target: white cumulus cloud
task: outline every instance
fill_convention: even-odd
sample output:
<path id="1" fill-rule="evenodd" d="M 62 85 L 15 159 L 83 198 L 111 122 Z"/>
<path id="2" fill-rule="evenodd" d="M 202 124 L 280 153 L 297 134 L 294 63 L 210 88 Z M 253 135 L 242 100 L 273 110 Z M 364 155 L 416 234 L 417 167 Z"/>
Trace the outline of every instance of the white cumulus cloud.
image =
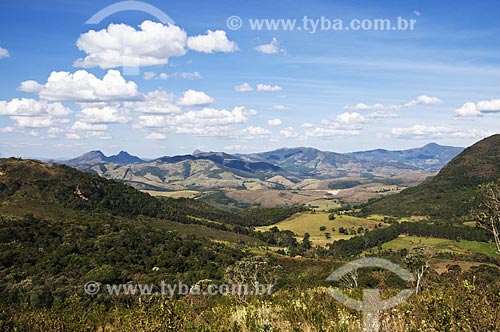
<path id="1" fill-rule="evenodd" d="M 282 121 L 280 119 L 276 118 L 277 119 L 271 119 L 267 121 L 268 123 L 268 125 L 273 126 L 278 126 L 282 124 Z"/>
<path id="2" fill-rule="evenodd" d="M 201 91 L 191 90 L 189 90 L 184 92 L 183 96 L 179 99 L 177 103 L 182 106 L 201 106 L 208 105 L 214 102 L 214 99 L 205 93 Z"/>
<path id="3" fill-rule="evenodd" d="M 72 112 L 60 103 L 50 103 L 46 101 L 42 101 L 33 99 L 21 98 L 22 99 L 15 98 L 10 101 L 0 101 L 0 115 L 15 116 L 48 116 L 52 117 L 65 116 Z"/>
<path id="4" fill-rule="evenodd" d="M 188 38 L 187 43 L 188 48 L 196 51 L 205 53 L 222 52 L 226 53 L 231 52 L 238 50 L 237 44 L 234 42 L 229 40 L 226 35 L 226 32 L 222 30 L 218 30 L 214 31 L 208 30 L 206 35 L 192 36 Z"/>
<path id="5" fill-rule="evenodd" d="M 118 110 L 114 108 L 110 107 L 104 107 L 100 108 L 83 108 L 79 114 L 77 115 L 80 120 L 86 123 L 93 124 L 104 124 L 125 123 L 129 121 L 128 117 Z"/>
<path id="6" fill-rule="evenodd" d="M 240 92 L 248 92 L 253 91 L 253 87 L 249 84 L 245 82 L 246 83 L 243 83 L 234 87 L 235 91 Z"/>
<path id="7" fill-rule="evenodd" d="M 129 110 L 135 112 L 139 112 L 149 114 L 168 114 L 179 113 L 181 112 L 181 108 L 175 104 L 175 97 L 173 94 L 163 91 L 155 90 L 145 95 L 143 100 L 139 101 L 129 102 L 124 102 L 124 107 Z"/>
<path id="8" fill-rule="evenodd" d="M 141 98 L 136 82 L 130 81 L 126 81 L 119 71 L 115 70 L 109 70 L 101 80 L 85 70 L 79 70 L 74 73 L 66 72 L 52 72 L 47 80 L 45 84 L 34 85 L 35 81 L 26 81 L 22 83 L 19 89 L 28 87 L 37 87 L 33 91 L 37 91 L 41 99 L 53 101 L 97 102 L 106 101 L 113 101 L 136 100 Z"/>
<path id="9" fill-rule="evenodd" d="M 500 99 L 495 99 L 493 100 L 487 100 L 479 101 L 478 103 L 468 102 L 459 108 L 455 110 L 455 117 L 479 117 L 486 113 L 496 113 L 500 112 Z"/>
<path id="10" fill-rule="evenodd" d="M 107 125 L 103 124 L 92 124 L 80 121 L 76 121 L 71 127 L 70 129 L 73 131 L 105 131 L 108 129 Z"/>
<path id="11" fill-rule="evenodd" d="M 174 25 L 166 25 L 150 21 L 144 21 L 140 25 L 138 30 L 126 24 L 111 24 L 105 29 L 98 31 L 91 30 L 81 35 L 77 41 L 77 47 L 86 53 L 86 57 L 79 59 L 75 62 L 75 66 L 87 68 L 98 66 L 104 69 L 114 68 L 123 66 L 134 67 L 158 65 L 168 63 L 168 59 L 173 56 L 183 56 L 187 51 L 185 47 L 187 40 L 187 33 L 180 28 Z"/>
<path id="12" fill-rule="evenodd" d="M 279 40 L 278 42 L 277 38 L 273 38 L 269 44 L 263 44 L 256 47 L 257 51 L 263 54 L 271 54 L 284 53 L 285 51 L 280 45 Z"/>
<path id="13" fill-rule="evenodd" d="M 295 138 L 299 136 L 299 134 L 295 131 L 293 127 L 288 127 L 286 128 L 285 128 L 280 131 L 280 135 L 284 137 L 285 138 Z"/>

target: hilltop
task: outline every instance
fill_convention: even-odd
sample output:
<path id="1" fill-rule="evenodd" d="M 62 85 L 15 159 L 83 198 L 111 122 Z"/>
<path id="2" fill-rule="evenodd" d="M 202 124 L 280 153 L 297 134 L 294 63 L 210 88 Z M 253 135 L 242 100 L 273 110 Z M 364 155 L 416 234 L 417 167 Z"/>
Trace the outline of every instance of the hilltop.
<path id="1" fill-rule="evenodd" d="M 375 201 L 363 208 L 364 213 L 380 213 L 398 216 L 425 215 L 444 218 L 448 219 L 462 217 L 468 213 L 471 207 L 475 189 L 479 184 L 497 180 L 500 176 L 500 135 L 494 135 L 479 142 L 466 149 L 451 161 L 431 180 L 414 187 L 403 190 L 401 193 L 383 198 Z"/>

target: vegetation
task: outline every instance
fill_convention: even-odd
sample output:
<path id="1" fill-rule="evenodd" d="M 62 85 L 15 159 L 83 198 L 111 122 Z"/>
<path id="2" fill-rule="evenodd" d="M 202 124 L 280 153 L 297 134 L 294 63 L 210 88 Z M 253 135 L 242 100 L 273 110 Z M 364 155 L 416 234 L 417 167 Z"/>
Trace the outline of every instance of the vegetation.
<path id="1" fill-rule="evenodd" d="M 347 260 L 375 253 L 407 268 L 416 275 L 416 294 L 401 306 L 381 313 L 382 331 L 495 331 L 500 329 L 500 260 L 493 243 L 495 231 L 487 225 L 498 225 L 498 184 L 481 185 L 475 202 L 478 227 L 469 227 L 445 217 L 441 212 L 430 218 L 416 218 L 411 223 L 379 213 L 377 218 L 359 218 L 340 211 L 317 212 L 300 205 L 276 208 L 253 207 L 236 213 L 219 209 L 205 202 L 186 198 L 156 198 L 125 185 L 58 165 L 15 159 L 1 159 L 0 167 L 0 331 L 206 331 L 362 331 L 361 314 L 347 309 L 328 295 L 326 277 Z M 169 298 L 159 294 L 134 295 L 84 294 L 83 287 L 89 280 L 105 284 L 152 284 L 181 282 L 202 288 L 211 283 L 272 283 L 274 293 L 261 296 L 191 294 Z M 488 155 L 489 147 L 469 150 L 436 178 L 424 185 L 448 183 L 453 190 L 441 192 L 446 197 L 430 209 L 418 203 L 415 207 L 431 217 L 441 204 L 452 201 L 453 216 L 462 216 L 465 206 L 456 207 L 465 197 L 448 197 L 457 188 L 458 174 L 456 165 L 474 165 L 475 171 L 459 168 L 467 178 L 460 180 L 466 189 L 476 176 L 479 182 L 494 176 L 493 159 L 483 158 L 483 169 L 467 153 Z M 345 293 L 355 298 L 361 298 L 363 288 L 382 288 L 384 299 L 409 286 L 387 271 L 376 269 L 359 269 L 349 282 Z M 440 275 L 433 269 L 433 258 L 452 263 L 441 267 Z M 362 214 L 385 204 L 378 201 L 363 208 Z M 468 260 L 469 265 L 455 265 L 452 260 Z M 394 199 L 402 204 L 407 200 L 405 194 Z M 401 206 L 402 215 L 414 208 Z"/>
<path id="2" fill-rule="evenodd" d="M 495 183 L 493 182 L 479 186 L 476 201 L 476 206 L 472 214 L 472 219 L 477 222 L 477 226 L 488 231 L 492 234 L 498 253 L 500 253 L 500 180 Z"/>
<path id="3" fill-rule="evenodd" d="M 400 194 L 388 196 L 371 202 L 362 209 L 364 214 L 370 214 L 377 213 L 395 216 L 429 216 L 439 218 L 443 220 L 457 220 L 468 215 L 473 206 L 473 200 L 475 196 L 475 190 L 478 185 L 497 180 L 500 176 L 500 135 L 495 135 L 481 141 L 466 149 L 441 170 L 439 174 L 431 180 L 414 187 L 403 190 Z"/>
<path id="4" fill-rule="evenodd" d="M 290 206 L 288 207 L 265 208 L 261 207 L 249 208 L 238 212 L 238 216 L 245 220 L 244 223 L 245 226 L 266 226 L 275 224 L 288 218 L 299 212 L 303 212 L 309 210 L 303 206 Z"/>

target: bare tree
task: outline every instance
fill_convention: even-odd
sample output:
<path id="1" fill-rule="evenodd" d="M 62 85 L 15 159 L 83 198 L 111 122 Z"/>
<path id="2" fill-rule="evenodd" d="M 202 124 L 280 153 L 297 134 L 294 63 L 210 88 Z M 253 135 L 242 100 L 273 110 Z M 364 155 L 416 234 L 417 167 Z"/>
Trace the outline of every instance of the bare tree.
<path id="1" fill-rule="evenodd" d="M 422 283 L 425 274 L 429 268 L 429 262 L 432 256 L 432 251 L 428 248 L 423 246 L 419 246 L 414 248 L 409 252 L 405 258 L 405 263 L 409 270 L 414 274 L 416 281 L 415 294 L 419 294 Z"/>
<path id="2" fill-rule="evenodd" d="M 476 206 L 472 213 L 472 217 L 478 227 L 486 230 L 492 232 L 497 251 L 500 255 L 500 179 L 497 183 L 493 182 L 482 185 L 479 186 L 477 190 L 476 202 Z"/>
<path id="3" fill-rule="evenodd" d="M 341 283 L 347 288 L 353 289 L 358 288 L 358 269 L 356 269 L 344 275 L 341 280 Z"/>

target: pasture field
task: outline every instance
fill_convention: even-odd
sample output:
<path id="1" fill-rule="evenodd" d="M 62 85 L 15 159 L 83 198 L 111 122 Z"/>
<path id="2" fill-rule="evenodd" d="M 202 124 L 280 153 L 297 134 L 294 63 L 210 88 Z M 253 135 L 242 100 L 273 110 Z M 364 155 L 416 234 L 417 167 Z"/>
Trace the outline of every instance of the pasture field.
<path id="1" fill-rule="evenodd" d="M 361 218 L 344 215 L 336 215 L 336 220 L 328 220 L 329 213 L 319 213 L 301 212 L 285 220 L 273 225 L 262 227 L 258 227 L 257 230 L 265 231 L 275 226 L 282 230 L 289 230 L 295 233 L 300 241 L 306 232 L 310 234 L 310 239 L 314 245 L 325 245 L 341 239 L 348 239 L 355 235 L 340 234 L 339 230 L 341 227 L 349 230 L 353 229 L 357 231 L 360 227 L 371 230 L 379 225 L 383 226 L 387 225 L 375 220 Z M 331 238 L 327 240 L 326 233 L 330 233 Z M 324 230 L 319 230 L 323 226 L 327 228 Z"/>
<path id="2" fill-rule="evenodd" d="M 458 241 L 436 238 L 430 238 L 411 236 L 406 236 L 402 235 L 396 239 L 383 244 L 381 249 L 386 250 L 390 249 L 397 251 L 404 248 L 409 249 L 421 245 L 429 246 L 434 248 L 439 252 L 448 252 L 460 254 L 471 254 L 478 253 L 493 257 L 498 258 L 498 254 L 495 253 L 495 245 L 492 243 L 487 243 L 472 241 Z"/>

